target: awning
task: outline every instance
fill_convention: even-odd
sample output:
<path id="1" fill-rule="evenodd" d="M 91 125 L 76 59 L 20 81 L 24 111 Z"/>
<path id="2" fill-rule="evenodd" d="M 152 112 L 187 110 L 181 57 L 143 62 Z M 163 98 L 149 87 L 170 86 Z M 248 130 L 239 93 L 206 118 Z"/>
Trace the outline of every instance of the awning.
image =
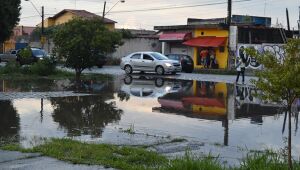
<path id="1" fill-rule="evenodd" d="M 183 103 L 186 104 L 201 105 L 201 106 L 214 107 L 225 108 L 225 101 L 220 99 L 212 98 L 193 97 L 186 97 L 182 99 Z"/>
<path id="2" fill-rule="evenodd" d="M 205 37 L 199 37 L 191 39 L 183 43 L 185 45 L 195 47 L 215 47 L 224 46 L 227 39 L 227 37 L 211 37 L 205 36 L 207 37 L 203 36 Z"/>
<path id="3" fill-rule="evenodd" d="M 190 39 L 191 37 L 192 39 L 192 33 L 190 32 L 188 33 L 165 33 L 160 35 L 159 40 L 162 41 L 185 41 Z"/>

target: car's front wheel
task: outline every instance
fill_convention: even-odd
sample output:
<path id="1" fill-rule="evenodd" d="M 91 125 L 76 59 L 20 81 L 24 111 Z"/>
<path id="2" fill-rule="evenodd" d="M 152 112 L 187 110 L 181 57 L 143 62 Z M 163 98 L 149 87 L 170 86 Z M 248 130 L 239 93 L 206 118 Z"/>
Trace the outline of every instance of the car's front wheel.
<path id="1" fill-rule="evenodd" d="M 132 67 L 130 65 L 126 65 L 124 68 L 126 74 L 131 74 L 132 72 Z"/>
<path id="2" fill-rule="evenodd" d="M 163 67 L 161 66 L 157 66 L 156 71 L 157 74 L 162 75 L 163 75 L 165 71 Z"/>

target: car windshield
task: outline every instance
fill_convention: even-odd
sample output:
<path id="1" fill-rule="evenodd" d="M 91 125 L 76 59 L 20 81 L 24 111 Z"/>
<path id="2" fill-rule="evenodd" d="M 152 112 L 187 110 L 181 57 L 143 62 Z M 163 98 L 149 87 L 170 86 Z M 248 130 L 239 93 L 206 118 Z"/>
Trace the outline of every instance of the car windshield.
<path id="1" fill-rule="evenodd" d="M 155 59 L 160 60 L 169 60 L 167 57 L 159 53 L 153 52 L 155 53 L 151 53 L 151 54 Z"/>
<path id="2" fill-rule="evenodd" d="M 43 50 L 37 49 L 33 49 L 32 52 L 34 56 L 46 56 L 46 52 Z"/>

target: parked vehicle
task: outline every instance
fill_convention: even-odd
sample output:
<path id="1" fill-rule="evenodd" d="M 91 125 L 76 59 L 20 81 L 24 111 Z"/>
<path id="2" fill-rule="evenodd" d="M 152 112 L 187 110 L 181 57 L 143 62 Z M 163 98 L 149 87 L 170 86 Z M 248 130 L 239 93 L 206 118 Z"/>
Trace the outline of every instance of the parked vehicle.
<path id="1" fill-rule="evenodd" d="M 174 60 L 180 61 L 181 62 L 182 70 L 183 71 L 187 73 L 192 73 L 194 69 L 194 63 L 191 57 L 187 55 L 181 54 L 169 54 L 167 55 L 166 55 L 169 59 Z"/>
<path id="2" fill-rule="evenodd" d="M 105 65 L 107 62 L 107 57 L 105 55 L 101 54 L 100 53 L 99 57 L 96 62 L 96 66 L 99 68 L 102 68 L 104 64 Z"/>
<path id="3" fill-rule="evenodd" d="M 31 57 L 27 58 L 23 57 L 21 57 L 21 52 L 22 54 L 23 50 L 27 50 L 29 48 L 25 48 L 18 51 L 16 59 L 20 64 L 21 65 L 27 64 L 31 64 L 40 60 L 42 60 L 47 57 L 48 57 L 47 53 L 42 49 L 38 48 L 30 48 L 31 52 Z"/>
<path id="4" fill-rule="evenodd" d="M 0 62 L 5 61 L 5 62 L 12 61 L 16 61 L 17 55 L 16 57 L 18 50 L 9 50 L 11 51 L 6 52 L 8 53 L 0 54 Z"/>
<path id="5" fill-rule="evenodd" d="M 175 74 L 181 71 L 181 66 L 180 62 L 173 60 L 168 59 L 168 58 L 160 53 L 156 52 L 136 52 L 122 58 L 121 61 L 120 67 L 128 74 L 130 74 L 134 71 L 151 72 L 155 72 L 160 75 L 162 75 L 166 73 L 170 73 Z"/>

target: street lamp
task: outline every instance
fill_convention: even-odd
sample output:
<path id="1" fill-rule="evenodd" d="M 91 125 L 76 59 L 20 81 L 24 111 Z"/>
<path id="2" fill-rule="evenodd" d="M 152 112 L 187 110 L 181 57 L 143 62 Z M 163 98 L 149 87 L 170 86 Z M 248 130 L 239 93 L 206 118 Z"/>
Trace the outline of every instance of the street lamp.
<path id="1" fill-rule="evenodd" d="M 106 14 L 108 14 L 119 2 L 124 3 L 125 3 L 125 0 L 118 0 L 107 12 L 105 11 L 106 7 L 106 1 L 104 1 L 104 5 L 102 19 L 104 20 Z"/>
<path id="2" fill-rule="evenodd" d="M 44 34 L 44 6 L 41 7 L 41 12 L 38 10 L 34 3 L 30 0 L 24 0 L 30 2 L 37 12 L 42 19 L 42 25 L 41 36 L 41 40 L 42 48 L 44 48 L 45 39 Z"/>

